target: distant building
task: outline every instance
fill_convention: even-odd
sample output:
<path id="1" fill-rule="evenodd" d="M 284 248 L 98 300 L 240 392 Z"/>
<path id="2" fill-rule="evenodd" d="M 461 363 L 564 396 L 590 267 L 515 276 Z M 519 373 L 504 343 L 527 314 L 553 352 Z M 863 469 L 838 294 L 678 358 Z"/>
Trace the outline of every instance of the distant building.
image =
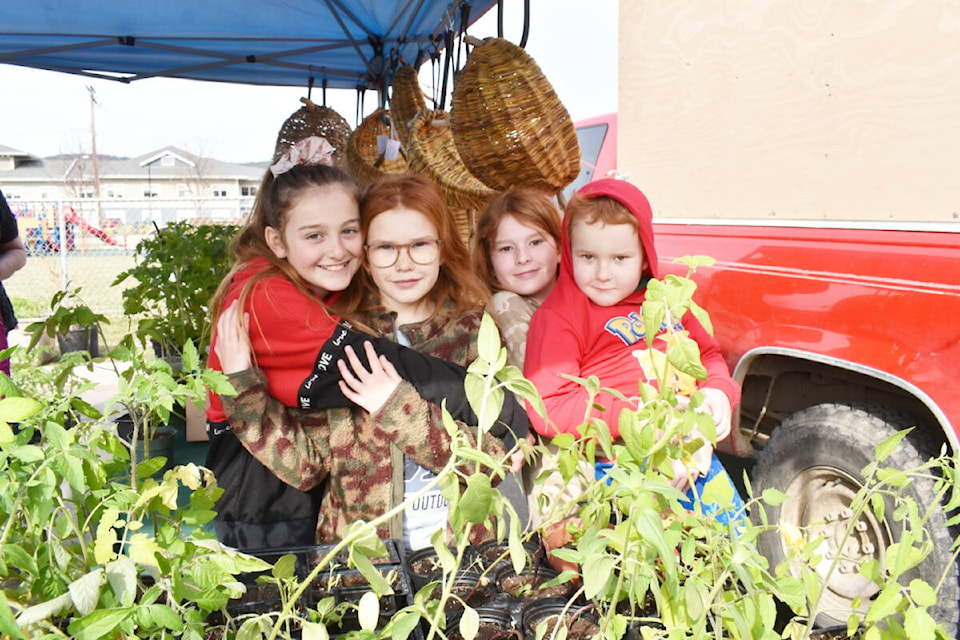
<path id="1" fill-rule="evenodd" d="M 124 225 L 135 228 L 156 224 L 160 227 L 175 220 L 236 221 L 250 210 L 267 164 L 235 164 L 195 155 L 175 147 L 166 147 L 135 158 L 121 158 L 103 155 L 97 157 L 96 168 L 90 154 L 69 154 L 40 158 L 19 150 L 0 145 L 0 188 L 19 217 L 43 220 L 55 218 L 61 204 L 76 215 L 92 226 Z"/>

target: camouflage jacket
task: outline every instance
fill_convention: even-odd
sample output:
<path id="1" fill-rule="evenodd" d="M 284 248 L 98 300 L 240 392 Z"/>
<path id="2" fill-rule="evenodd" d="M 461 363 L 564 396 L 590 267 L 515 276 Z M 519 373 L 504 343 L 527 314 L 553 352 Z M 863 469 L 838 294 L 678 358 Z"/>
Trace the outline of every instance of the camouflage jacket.
<path id="1" fill-rule="evenodd" d="M 357 520 L 372 521 L 403 501 L 403 460 L 406 455 L 430 471 L 439 472 L 450 459 L 450 438 L 443 425 L 441 409 L 421 399 L 412 385 L 403 381 L 382 408 L 372 415 L 359 408 L 340 408 L 307 412 L 284 406 L 269 395 L 263 372 L 251 369 L 229 376 L 239 395 L 221 399 L 232 430 L 249 451 L 284 482 L 303 491 L 324 484 L 317 529 L 317 543 L 339 540 L 346 525 Z M 401 327 L 414 349 L 467 366 L 477 355 L 476 337 L 483 311 L 477 310 L 446 321 L 429 321 Z M 394 338 L 392 314 L 379 314 L 367 323 L 388 337 Z M 399 515 L 378 529 L 379 536 L 402 539 L 402 521 Z M 499 458 L 506 454 L 501 440 L 487 436 L 481 448 Z M 470 435 L 471 442 L 476 445 L 476 431 L 461 425 Z M 475 531 L 474 540 L 484 536 Z"/>
<path id="2" fill-rule="evenodd" d="M 518 367 L 522 372 L 528 332 L 531 319 L 539 304 L 533 299 L 508 291 L 499 291 L 493 295 L 488 310 L 496 322 L 502 336 L 508 355 L 508 364 Z"/>

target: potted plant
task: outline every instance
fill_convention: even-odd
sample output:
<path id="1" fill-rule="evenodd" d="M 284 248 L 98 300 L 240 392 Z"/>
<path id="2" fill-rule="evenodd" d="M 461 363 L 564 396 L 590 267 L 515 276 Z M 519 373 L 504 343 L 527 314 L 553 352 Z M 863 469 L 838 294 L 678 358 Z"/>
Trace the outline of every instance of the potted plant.
<path id="1" fill-rule="evenodd" d="M 140 241 L 136 248 L 136 265 L 118 274 L 111 286 L 129 285 L 122 293 L 124 314 L 139 318 L 136 333 L 143 343 L 152 342 L 158 356 L 169 358 L 175 369 L 179 369 L 178 360 L 186 343 L 190 340 L 201 354 L 206 354 L 210 338 L 210 303 L 218 286 L 232 265 L 231 241 L 237 230 L 235 225 L 192 224 L 183 220 L 166 226 Z"/>
<path id="2" fill-rule="evenodd" d="M 208 388 L 215 393 L 228 394 L 233 391 L 224 374 L 202 366 L 199 354 L 192 341 L 188 339 L 181 350 L 182 369 L 176 372 L 168 361 L 146 353 L 132 334 L 127 334 L 108 355 L 118 375 L 118 391 L 107 405 L 121 407 L 125 414 L 118 419 L 118 432 L 131 446 L 133 468 L 143 461 L 160 456 L 166 458 L 164 463 L 155 462 L 142 471 L 140 475 L 148 475 L 171 467 L 173 462 L 173 449 L 177 432 L 169 423 L 176 409 L 190 403 L 201 407 L 206 400 Z"/>
<path id="3" fill-rule="evenodd" d="M 44 637 L 88 639 L 199 637 L 212 630 L 207 618 L 243 591 L 238 575 L 270 569 L 266 562 L 221 547 L 201 526 L 215 515 L 212 509 L 220 492 L 212 473 L 194 465 L 179 467 L 160 478 L 139 480 L 130 472 L 127 449 L 111 430 L 105 416 L 82 420 L 70 429 L 64 427 L 71 401 L 50 403 L 45 390 L 55 387 L 63 372 L 57 367 L 37 367 L 28 386 L 6 378 L 0 405 L 0 571 L 0 636 L 12 638 Z M 20 433 L 14 433 L 9 424 L 20 424 Z M 34 381 L 47 374 L 49 380 Z"/>
<path id="4" fill-rule="evenodd" d="M 29 323 L 24 332 L 31 336 L 28 351 L 34 349 L 41 341 L 44 336 L 57 339 L 61 354 L 85 350 L 92 357 L 99 357 L 99 337 L 101 326 L 110 322 L 103 314 L 96 313 L 81 300 L 80 293 L 81 289 L 70 289 L 69 284 L 66 288 L 55 293 L 50 302 L 50 314 L 44 319 Z"/>

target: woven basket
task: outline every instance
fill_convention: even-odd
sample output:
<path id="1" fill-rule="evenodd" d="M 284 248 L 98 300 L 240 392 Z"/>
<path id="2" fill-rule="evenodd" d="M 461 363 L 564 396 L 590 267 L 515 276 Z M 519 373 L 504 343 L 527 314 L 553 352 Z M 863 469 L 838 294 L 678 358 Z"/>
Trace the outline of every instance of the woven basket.
<path id="1" fill-rule="evenodd" d="M 347 145 L 344 157 L 344 167 L 352 175 L 361 190 L 384 174 L 403 173 L 408 170 L 407 162 L 402 154 L 395 160 L 387 160 L 379 154 L 377 144 L 378 135 L 391 135 L 390 110 L 380 109 L 365 118 L 351 135 Z"/>
<path id="2" fill-rule="evenodd" d="M 403 64 L 397 70 L 394 77 L 390 103 L 390 109 L 395 127 L 401 141 L 405 146 L 409 138 L 410 123 L 417 114 L 426 108 L 426 101 L 419 84 L 419 78 L 417 70 L 409 64 Z"/>
<path id="3" fill-rule="evenodd" d="M 424 109 L 417 114 L 410 125 L 410 137 L 406 146 L 407 160 L 411 170 L 426 176 L 439 185 L 450 208 L 456 212 L 458 229 L 465 240 L 469 239 L 472 229 L 472 217 L 471 212 L 485 207 L 496 192 L 486 186 L 471 174 L 460 158 L 449 121 L 449 114 L 443 111 Z"/>
<path id="4" fill-rule="evenodd" d="M 520 185 L 538 188 L 554 195 L 577 178 L 580 168 L 580 152 L 574 125 L 568 113 L 535 61 L 521 48 L 501 38 L 489 38 L 472 50 L 463 69 L 456 75 L 451 113 L 454 138 L 461 158 L 472 174 L 488 186 L 498 191 Z"/>
<path id="5" fill-rule="evenodd" d="M 300 99 L 305 105 L 292 114 L 283 124 L 280 130 L 276 141 L 273 162 L 277 161 L 292 145 L 304 138 L 315 135 L 325 138 L 334 147 L 333 160 L 336 167 L 341 165 L 351 130 L 350 126 L 344 118 L 334 110 L 325 106 L 318 106 L 305 97 Z"/>

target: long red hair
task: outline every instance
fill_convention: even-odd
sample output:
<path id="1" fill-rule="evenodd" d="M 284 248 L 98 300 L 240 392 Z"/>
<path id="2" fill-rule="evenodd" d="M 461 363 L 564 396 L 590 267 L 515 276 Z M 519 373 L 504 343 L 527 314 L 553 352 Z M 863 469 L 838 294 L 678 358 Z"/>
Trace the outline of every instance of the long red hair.
<path id="1" fill-rule="evenodd" d="M 420 212 L 436 227 L 439 240 L 439 260 L 440 264 L 438 280 L 427 296 L 435 308 L 433 317 L 454 317 L 487 304 L 490 292 L 472 268 L 468 251 L 462 240 L 440 189 L 435 183 L 420 175 L 408 173 L 387 175 L 372 183 L 361 196 L 360 207 L 362 236 L 366 239 L 372 222 L 376 217 L 393 209 L 402 208 Z M 382 308 L 376 286 L 369 274 L 369 266 L 364 252 L 363 267 L 335 307 L 345 316 L 352 317 L 356 314 Z"/>

